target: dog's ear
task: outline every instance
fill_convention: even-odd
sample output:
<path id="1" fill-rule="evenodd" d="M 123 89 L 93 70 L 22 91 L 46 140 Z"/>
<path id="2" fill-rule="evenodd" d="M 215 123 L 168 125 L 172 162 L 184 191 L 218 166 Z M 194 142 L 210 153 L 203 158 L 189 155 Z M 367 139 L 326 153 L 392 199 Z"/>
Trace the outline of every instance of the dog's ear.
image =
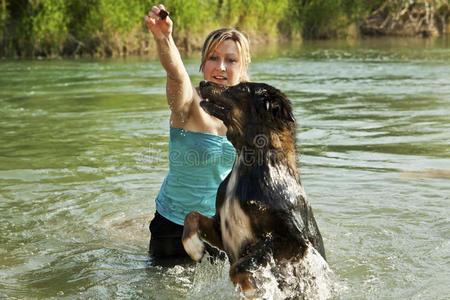
<path id="1" fill-rule="evenodd" d="M 258 104 L 256 106 L 256 111 L 258 111 L 261 116 L 263 116 L 271 121 L 276 120 L 285 120 L 291 122 L 295 122 L 295 119 L 293 115 L 290 102 L 283 93 L 282 93 L 277 89 L 269 85 L 261 83 L 256 83 L 253 90 L 255 100 Z"/>
<path id="2" fill-rule="evenodd" d="M 289 105 L 288 107 L 284 107 L 283 110 L 282 114 L 284 119 L 288 121 L 296 123 L 295 122 L 295 117 L 294 117 L 291 105 L 288 99 L 284 99 L 289 103 Z"/>
<path id="3" fill-rule="evenodd" d="M 295 122 L 295 118 L 292 113 L 292 111 L 290 107 L 286 107 L 285 103 L 281 103 L 278 101 L 266 101 L 266 110 L 270 112 L 271 116 L 274 118 L 281 118 L 288 121 L 293 122 Z"/>
<path id="4" fill-rule="evenodd" d="M 264 100 L 266 109 L 274 119 L 280 118 L 286 120 L 290 122 L 295 122 L 295 118 L 292 112 L 290 101 L 279 91 L 274 88 Z"/>

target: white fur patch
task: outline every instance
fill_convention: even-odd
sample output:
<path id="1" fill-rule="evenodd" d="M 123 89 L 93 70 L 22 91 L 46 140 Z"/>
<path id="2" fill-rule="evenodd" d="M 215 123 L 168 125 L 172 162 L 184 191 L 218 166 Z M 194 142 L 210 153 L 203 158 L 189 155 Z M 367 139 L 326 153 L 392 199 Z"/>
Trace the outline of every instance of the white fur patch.
<path id="1" fill-rule="evenodd" d="M 205 245 L 204 247 L 204 242 L 200 240 L 197 233 L 182 241 L 183 243 L 184 248 L 191 258 L 196 261 L 200 261 L 203 256 Z"/>
<path id="2" fill-rule="evenodd" d="M 240 206 L 237 199 L 229 199 L 223 206 L 221 210 L 221 227 L 223 242 L 225 249 L 233 255 L 234 260 L 237 260 L 239 256 L 239 250 L 244 242 L 254 241 L 254 236 L 251 230 L 250 221 L 249 217 L 246 215 Z"/>
<path id="3" fill-rule="evenodd" d="M 239 172 L 239 166 L 242 162 L 242 157 L 238 157 L 236 160 L 236 164 L 233 169 L 230 179 L 227 186 L 225 201 L 220 211 L 221 221 L 221 226 L 222 238 L 225 250 L 233 256 L 234 260 L 237 260 L 239 255 L 239 250 L 243 243 L 254 240 L 254 236 L 251 229 L 249 217 L 245 213 L 240 206 L 239 200 L 234 198 L 237 181 L 237 175 Z"/>

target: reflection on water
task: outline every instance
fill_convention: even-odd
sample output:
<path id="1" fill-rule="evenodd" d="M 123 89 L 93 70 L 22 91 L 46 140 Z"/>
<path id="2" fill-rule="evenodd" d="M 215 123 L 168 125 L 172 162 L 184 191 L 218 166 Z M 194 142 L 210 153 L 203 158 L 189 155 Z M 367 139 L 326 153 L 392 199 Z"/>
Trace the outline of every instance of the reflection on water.
<path id="1" fill-rule="evenodd" d="M 172 268 L 152 266 L 147 257 L 148 236 L 147 225 L 155 210 L 154 200 L 168 167 L 167 152 L 169 113 L 165 102 L 164 73 L 157 61 L 129 60 L 0 61 L 0 240 L 0 298 L 131 298 L 136 299 L 239 298 L 228 278 L 227 264 L 211 266 L 207 263 Z M 254 58 L 250 71 L 252 80 L 269 83 L 283 90 L 292 101 L 298 125 L 297 140 L 301 164 L 300 173 L 324 239 L 329 265 L 344 286 L 348 288 L 340 297 L 351 299 L 399 298 L 404 299 L 444 299 L 450 292 L 448 285 L 450 242 L 449 222 L 450 124 L 450 53 L 448 40 L 369 40 L 352 42 L 314 42 L 267 50 Z M 199 59 L 187 59 L 187 67 L 196 83 L 203 77 L 197 72 Z"/>

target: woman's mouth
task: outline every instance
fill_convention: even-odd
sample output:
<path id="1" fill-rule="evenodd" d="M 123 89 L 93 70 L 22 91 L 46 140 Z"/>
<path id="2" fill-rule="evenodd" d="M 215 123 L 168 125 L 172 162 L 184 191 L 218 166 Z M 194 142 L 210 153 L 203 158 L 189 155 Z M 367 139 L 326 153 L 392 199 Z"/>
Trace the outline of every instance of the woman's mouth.
<path id="1" fill-rule="evenodd" d="M 213 76 L 214 81 L 216 81 L 218 83 L 223 83 L 227 81 L 227 78 L 223 76 Z"/>

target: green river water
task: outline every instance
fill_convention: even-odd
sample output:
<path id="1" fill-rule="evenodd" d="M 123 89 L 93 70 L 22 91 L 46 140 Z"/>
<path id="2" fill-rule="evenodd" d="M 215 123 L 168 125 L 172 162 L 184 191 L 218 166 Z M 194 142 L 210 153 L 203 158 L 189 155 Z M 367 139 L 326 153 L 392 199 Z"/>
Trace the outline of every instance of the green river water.
<path id="1" fill-rule="evenodd" d="M 211 265 L 205 261 L 198 265 L 169 267 L 153 266 L 147 256 L 149 234 L 147 226 L 155 210 L 154 199 L 168 170 L 169 111 L 165 99 L 165 74 L 157 60 L 140 58 L 105 60 L 0 61 L 0 299 L 238 299 L 227 276 L 227 265 Z M 448 299 L 450 295 L 450 40 L 381 40 L 310 42 L 267 50 L 256 54 L 250 67 L 251 81 L 266 82 L 284 91 L 292 101 L 297 122 L 297 140 L 302 180 L 324 240 L 328 261 L 343 288 L 337 299 Z M 195 84 L 203 78 L 198 71 L 199 57 L 184 60 Z"/>

